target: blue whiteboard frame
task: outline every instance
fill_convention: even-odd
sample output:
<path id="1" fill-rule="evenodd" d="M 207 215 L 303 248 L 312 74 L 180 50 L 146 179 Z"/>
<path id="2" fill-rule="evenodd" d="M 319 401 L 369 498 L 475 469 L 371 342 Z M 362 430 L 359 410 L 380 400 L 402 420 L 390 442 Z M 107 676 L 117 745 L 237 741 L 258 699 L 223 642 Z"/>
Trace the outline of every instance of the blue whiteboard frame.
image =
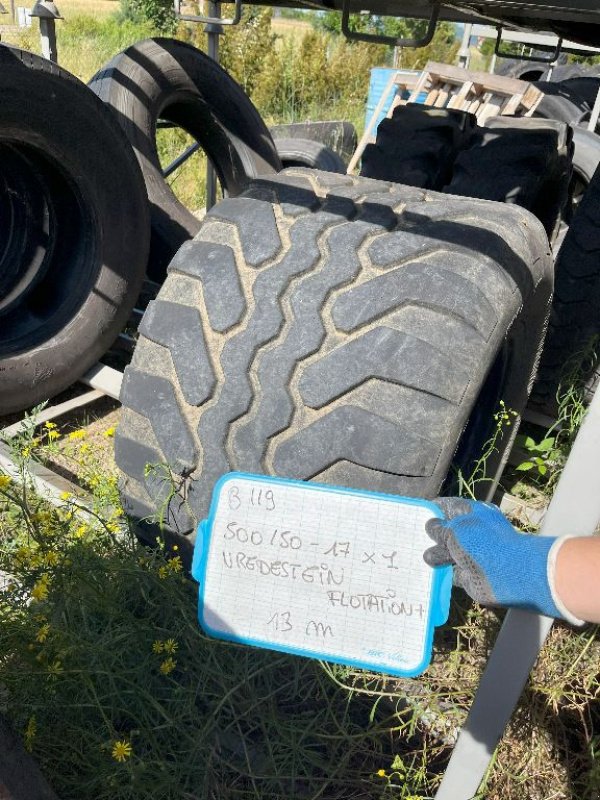
<path id="1" fill-rule="evenodd" d="M 303 481 L 241 472 L 230 472 L 222 476 L 214 486 L 208 517 L 199 524 L 194 548 L 191 575 L 199 584 L 198 617 L 200 626 L 208 635 L 222 640 L 339 664 L 400 677 L 414 677 L 423 673 L 431 661 L 434 629 L 446 623 L 448 618 L 453 575 L 452 566 L 434 568 L 429 604 L 429 613 L 426 626 L 423 661 L 413 670 L 393 669 L 376 661 L 352 660 L 331 656 L 325 650 L 296 648 L 241 636 L 212 628 L 204 619 L 204 593 L 206 573 L 216 511 L 221 493 L 229 482 L 242 479 L 271 484 L 292 485 L 320 492 L 347 494 L 424 507 L 431 511 L 437 518 L 444 518 L 437 504 L 427 500 Z"/>

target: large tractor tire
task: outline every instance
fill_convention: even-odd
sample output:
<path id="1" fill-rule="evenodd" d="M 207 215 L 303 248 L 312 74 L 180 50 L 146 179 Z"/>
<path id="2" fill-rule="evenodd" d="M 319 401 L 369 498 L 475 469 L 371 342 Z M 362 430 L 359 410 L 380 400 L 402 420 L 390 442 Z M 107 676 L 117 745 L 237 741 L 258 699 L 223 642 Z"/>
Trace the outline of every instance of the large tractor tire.
<path id="1" fill-rule="evenodd" d="M 180 248 L 158 297 L 148 308 L 140 326 L 140 338 L 122 385 L 122 417 L 115 444 L 116 460 L 122 472 L 123 503 L 143 539 L 153 543 L 162 532 L 187 550 L 199 520 L 205 517 L 214 483 L 222 474 L 234 469 L 430 498 L 453 487 L 454 467 L 468 480 L 473 464 L 496 429 L 494 414 L 501 399 L 518 414 L 524 406 L 545 327 L 552 286 L 552 267 L 546 235 L 534 216 L 517 207 L 447 196 L 383 182 L 294 168 L 274 178 L 255 181 L 240 198 L 224 200 L 208 213 L 198 237 Z M 476 486 L 479 496 L 491 496 L 515 427 L 500 435 L 487 465 L 490 481 Z"/>
<path id="2" fill-rule="evenodd" d="M 571 128 L 565 123 L 549 120 L 509 117 L 498 117 L 488 120 L 486 127 L 478 127 L 471 137 L 469 147 L 458 156 L 454 164 L 452 180 L 445 190 L 449 193 L 516 204 L 530 210 L 543 224 L 550 241 L 554 240 L 559 231 L 561 219 L 568 200 L 568 192 L 572 169 L 572 157 L 573 149 Z"/>
<path id="3" fill-rule="evenodd" d="M 361 176 L 392 181 L 422 188 L 441 190 L 450 180 L 454 161 L 460 150 L 466 146 L 476 125 L 475 116 L 457 110 L 429 108 L 418 104 L 409 104 L 395 108 L 391 118 L 382 120 L 378 127 L 375 143 L 367 145 L 362 156 Z"/>
<path id="4" fill-rule="evenodd" d="M 82 82 L 47 60 L 12 47 L 0 46 L 0 232 L 0 415 L 26 409 L 54 395 L 75 381 L 104 354 L 125 324 L 137 298 L 146 267 L 150 232 L 148 203 L 142 176 L 126 137 L 106 107 Z"/>
<path id="5" fill-rule="evenodd" d="M 600 380 L 600 214 L 600 168 L 598 168 L 573 218 L 560 249 L 556 262 L 555 292 L 547 337 L 542 355 L 539 373 L 532 394 L 533 403 L 551 414 L 555 414 L 560 386 L 565 379 L 582 381 L 585 399 L 589 402 Z"/>
<path id="6" fill-rule="evenodd" d="M 138 42 L 117 55 L 91 79 L 89 86 L 111 109 L 133 147 L 144 176 L 151 205 L 152 233 L 149 271 L 155 279 L 163 275 L 167 265 L 180 246 L 199 231 L 200 220 L 178 200 L 163 176 L 156 145 L 156 129 L 159 118 L 183 129 L 199 143 L 212 163 L 222 187 L 229 196 L 235 196 L 245 189 L 252 177 L 277 173 L 282 166 L 269 131 L 244 91 L 215 61 L 191 45 L 170 38 L 156 38 Z"/>

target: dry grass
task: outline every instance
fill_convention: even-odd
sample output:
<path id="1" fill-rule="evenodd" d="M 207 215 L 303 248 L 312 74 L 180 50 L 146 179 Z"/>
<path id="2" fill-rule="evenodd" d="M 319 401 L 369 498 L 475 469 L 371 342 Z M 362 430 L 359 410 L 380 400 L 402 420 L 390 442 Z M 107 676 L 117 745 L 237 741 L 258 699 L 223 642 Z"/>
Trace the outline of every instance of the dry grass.
<path id="1" fill-rule="evenodd" d="M 97 19 L 114 13 L 118 11 L 120 7 L 119 0 L 57 0 L 57 5 L 62 15 L 66 21 L 75 16 L 82 15 L 90 15 Z"/>

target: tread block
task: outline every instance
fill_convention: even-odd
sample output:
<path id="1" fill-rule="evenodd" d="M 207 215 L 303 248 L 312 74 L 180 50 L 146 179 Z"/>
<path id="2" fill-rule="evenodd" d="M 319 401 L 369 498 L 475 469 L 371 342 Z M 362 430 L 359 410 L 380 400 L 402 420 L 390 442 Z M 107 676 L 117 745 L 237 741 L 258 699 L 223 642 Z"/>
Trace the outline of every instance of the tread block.
<path id="1" fill-rule="evenodd" d="M 257 268 L 275 257 L 281 249 L 281 241 L 271 203 L 249 197 L 240 197 L 233 199 L 225 199 L 215 206 L 208 212 L 207 217 L 217 219 L 234 224 L 238 228 L 245 260 L 251 266 Z"/>
<path id="2" fill-rule="evenodd" d="M 457 316 L 478 331 L 488 341 L 498 322 L 496 311 L 476 284 L 437 264 L 426 261 L 414 261 L 350 289 L 338 297 L 333 306 L 332 316 L 336 329 L 348 332 L 352 332 L 403 305 L 418 304 Z"/>
<path id="3" fill-rule="evenodd" d="M 431 442 L 415 433 L 375 414 L 347 404 L 335 409 L 278 445 L 275 451 L 273 462 L 278 474 L 300 479 L 311 478 L 341 460 L 346 460 L 368 468 L 401 475 L 430 475 L 433 471 L 438 455 L 431 446 Z"/>
<path id="4" fill-rule="evenodd" d="M 360 222 L 353 222 L 352 225 L 341 225 L 332 229 L 327 239 L 329 255 L 321 270 L 306 278 L 291 295 L 290 300 L 293 318 L 285 339 L 277 346 L 259 355 L 256 360 L 256 374 L 261 390 L 260 399 L 249 420 L 238 430 L 234 438 L 233 447 L 240 464 L 248 471 L 262 471 L 261 459 L 268 440 L 288 425 L 293 411 L 293 407 L 289 391 L 289 379 L 297 362 L 313 353 L 318 349 L 325 334 L 320 312 L 327 295 L 339 285 L 351 280 L 357 275 L 361 267 L 357 254 L 358 247 L 365 238 L 378 232 L 380 228 Z"/>
<path id="5" fill-rule="evenodd" d="M 150 340 L 169 349 L 182 391 L 186 400 L 192 405 L 199 406 L 211 396 L 216 380 L 203 333 L 199 312 L 191 307 L 168 301 L 155 300 L 150 302 L 139 327 L 139 331 Z"/>
<path id="6" fill-rule="evenodd" d="M 360 385 L 372 377 L 411 387 L 458 404 L 470 378 L 449 355 L 435 348 L 426 341 L 386 327 L 380 327 L 369 331 L 359 338 L 344 344 L 329 353 L 321 360 L 310 365 L 305 369 L 299 384 L 299 391 L 305 403 L 312 408 L 319 408 Z"/>
<path id="7" fill-rule="evenodd" d="M 253 285 L 253 298 L 255 304 L 246 327 L 227 341 L 222 349 L 220 360 L 225 379 L 221 388 L 218 402 L 204 413 L 199 422 L 198 435 L 203 444 L 203 476 L 202 487 L 196 487 L 194 498 L 204 508 L 214 484 L 219 476 L 233 467 L 241 469 L 246 469 L 243 463 L 232 464 L 224 448 L 230 424 L 248 411 L 253 399 L 253 388 L 247 375 L 259 349 L 276 336 L 284 325 L 284 318 L 279 299 L 292 279 L 309 271 L 318 263 L 321 256 L 319 241 L 327 229 L 334 223 L 339 221 L 339 217 L 325 213 L 320 214 L 300 217 L 290 227 L 290 237 L 291 245 L 278 261 L 258 274 Z M 243 205 L 237 210 L 243 215 L 244 209 Z"/>
<path id="8" fill-rule="evenodd" d="M 159 464 L 163 462 L 164 458 L 160 452 L 128 437 L 119 433 L 115 438 L 115 457 L 122 472 L 142 484 L 144 483 L 146 470 L 147 465 Z"/>
<path id="9" fill-rule="evenodd" d="M 169 268 L 187 275 L 201 279 L 204 298 L 211 327 L 218 332 L 224 332 L 242 319 L 246 305 L 236 266 L 233 250 L 229 246 L 201 240 L 201 232 L 198 238 L 183 245 L 176 255 Z"/>
<path id="10" fill-rule="evenodd" d="M 173 386 L 167 379 L 146 374 L 129 366 L 125 370 L 121 392 L 121 402 L 149 419 L 158 442 L 171 469 L 178 474 L 191 472 L 197 464 L 197 451 L 190 432 L 179 407 Z"/>

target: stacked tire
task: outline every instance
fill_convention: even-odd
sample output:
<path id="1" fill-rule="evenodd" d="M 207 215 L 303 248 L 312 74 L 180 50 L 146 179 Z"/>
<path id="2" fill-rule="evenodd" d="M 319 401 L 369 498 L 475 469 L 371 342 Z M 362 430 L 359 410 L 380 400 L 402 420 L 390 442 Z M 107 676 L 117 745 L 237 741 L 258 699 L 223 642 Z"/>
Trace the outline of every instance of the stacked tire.
<path id="1" fill-rule="evenodd" d="M 196 234 L 201 223 L 177 199 L 164 179 L 157 154 L 155 134 L 158 117 L 188 130 L 207 151 L 226 194 L 239 194 L 257 174 L 275 174 L 282 166 L 269 132 L 244 92 L 217 64 L 194 47 L 171 39 L 153 39 L 138 43 L 117 56 L 93 78 L 89 88 L 51 62 L 15 48 L 0 45 L 0 317 L 0 415 L 28 408 L 66 389 L 104 355 L 127 322 L 146 275 L 159 282 L 165 278 L 166 266 L 181 244 Z"/>
<path id="2" fill-rule="evenodd" d="M 124 135 L 107 108 L 86 86 L 51 62 L 15 48 L 0 46 L 0 335 L 0 413 L 8 413 L 35 405 L 69 386 L 100 358 L 121 331 L 134 305 L 146 268 L 150 232 L 147 199 L 142 175 Z"/>
<path id="3" fill-rule="evenodd" d="M 160 37 L 138 42 L 117 55 L 91 79 L 89 86 L 110 109 L 133 149 L 144 177 L 151 209 L 152 235 L 148 272 L 154 280 L 163 281 L 168 264 L 181 245 L 199 232 L 200 220 L 179 201 L 164 177 L 157 150 L 156 131 L 159 120 L 181 128 L 191 135 L 207 154 L 225 194 L 233 197 L 244 190 L 252 178 L 278 172 L 282 165 L 268 128 L 242 88 L 212 59 L 191 45 L 174 39 Z"/>

